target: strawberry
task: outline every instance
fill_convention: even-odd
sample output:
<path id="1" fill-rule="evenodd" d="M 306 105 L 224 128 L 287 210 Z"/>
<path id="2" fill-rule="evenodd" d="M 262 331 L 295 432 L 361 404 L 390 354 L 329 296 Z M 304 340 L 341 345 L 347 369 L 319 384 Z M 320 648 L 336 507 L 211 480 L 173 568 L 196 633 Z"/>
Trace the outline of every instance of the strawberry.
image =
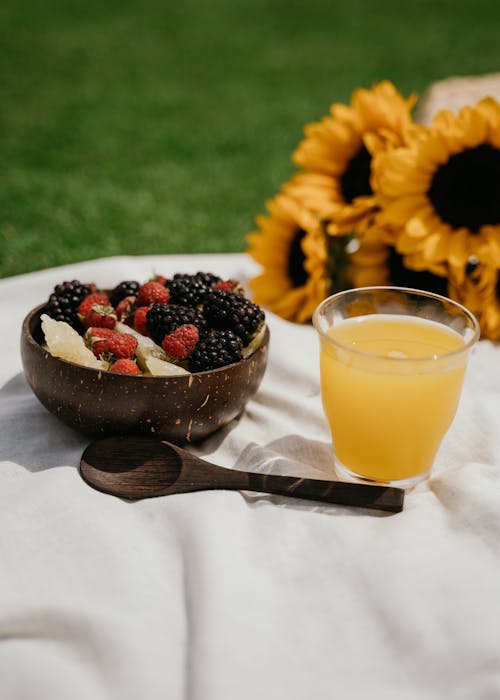
<path id="1" fill-rule="evenodd" d="M 193 351 L 199 339 L 199 332 L 197 327 L 192 324 L 183 324 L 165 337 L 162 342 L 162 347 L 169 356 L 176 360 L 183 360 L 189 357 Z"/>
<path id="2" fill-rule="evenodd" d="M 86 317 L 91 310 L 94 305 L 109 305 L 109 299 L 107 295 L 103 293 L 99 292 L 92 292 L 83 299 L 80 304 L 78 308 L 78 314 L 82 322 L 83 322 Z"/>
<path id="3" fill-rule="evenodd" d="M 142 373 L 135 361 L 131 359 L 122 358 L 117 360 L 113 363 L 109 369 L 109 371 L 116 373 L 126 374 L 133 375 L 142 375 Z"/>
<path id="4" fill-rule="evenodd" d="M 135 296 L 127 296 L 120 301 L 117 305 L 115 309 L 116 314 L 118 320 L 131 325 L 127 320 L 134 314 L 134 306 L 136 298 Z"/>
<path id="5" fill-rule="evenodd" d="M 167 303 L 170 299 L 170 293 L 164 285 L 156 281 L 149 281 L 142 285 L 139 289 L 136 301 L 136 306 L 148 306 L 157 303 Z"/>
<path id="6" fill-rule="evenodd" d="M 112 306 L 108 305 L 100 305 L 96 304 L 91 307 L 85 318 L 84 323 L 87 327 L 101 327 L 113 329 L 117 320 L 116 314 Z"/>
<path id="7" fill-rule="evenodd" d="M 134 315 L 133 321 L 133 325 L 134 329 L 140 333 L 145 336 L 149 336 L 149 333 L 146 322 L 146 315 L 150 308 L 149 306 L 142 306 L 137 309 Z"/>

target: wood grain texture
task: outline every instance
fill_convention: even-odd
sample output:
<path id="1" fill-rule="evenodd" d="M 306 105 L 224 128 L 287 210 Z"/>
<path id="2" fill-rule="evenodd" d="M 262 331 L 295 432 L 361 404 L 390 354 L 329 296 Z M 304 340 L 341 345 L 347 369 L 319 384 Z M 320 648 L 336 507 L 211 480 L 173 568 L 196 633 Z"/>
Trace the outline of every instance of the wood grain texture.
<path id="1" fill-rule="evenodd" d="M 403 509 L 404 493 L 402 489 L 375 485 L 264 474 L 223 468 L 201 459 L 181 448 L 168 442 L 143 437 L 119 436 L 95 441 L 88 446 L 82 455 L 80 470 L 85 481 L 98 490 L 128 499 L 138 499 L 204 490 L 246 490 L 396 513 Z"/>

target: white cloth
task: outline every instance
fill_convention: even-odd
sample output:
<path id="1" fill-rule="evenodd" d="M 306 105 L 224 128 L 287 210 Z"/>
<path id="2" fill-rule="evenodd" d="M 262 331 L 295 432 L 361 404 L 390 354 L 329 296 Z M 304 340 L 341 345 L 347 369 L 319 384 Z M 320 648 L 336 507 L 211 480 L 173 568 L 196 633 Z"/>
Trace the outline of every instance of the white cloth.
<path id="1" fill-rule="evenodd" d="M 76 278 L 108 287 L 124 279 L 147 279 L 152 273 L 203 270 L 245 279 L 254 273 L 253 263 L 243 255 L 117 257 L 0 280 L 0 461 L 0 699 L 17 700 L 256 700 L 352 699 L 401 700 L 492 700 L 500 698 L 500 348 L 482 340 L 471 359 L 459 413 L 440 450 L 432 478 L 408 493 L 402 514 L 376 516 L 369 512 L 278 497 L 234 492 L 203 492 L 128 503 L 88 488 L 76 469 L 88 439 L 66 427 L 37 402 L 23 376 L 18 346 L 21 321 L 30 308 L 45 300 L 56 282 Z M 267 314 L 272 336 L 268 368 L 259 392 L 239 419 L 195 448 L 196 453 L 224 466 L 325 478 L 332 474 L 333 459 L 319 394 L 317 340 L 312 327 L 295 325 Z"/>

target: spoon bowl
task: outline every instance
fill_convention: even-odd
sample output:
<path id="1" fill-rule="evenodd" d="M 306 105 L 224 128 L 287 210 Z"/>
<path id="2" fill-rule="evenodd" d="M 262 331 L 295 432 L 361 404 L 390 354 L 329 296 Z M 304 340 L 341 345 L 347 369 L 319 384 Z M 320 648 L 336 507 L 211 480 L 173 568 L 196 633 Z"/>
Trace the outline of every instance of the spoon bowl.
<path id="1" fill-rule="evenodd" d="M 292 477 L 243 471 L 221 467 L 199 458 L 188 451 L 167 441 L 141 436 L 116 436 L 98 440 L 90 444 L 83 452 L 80 464 L 82 478 L 91 486 L 103 492 L 127 499 L 138 499 L 205 490 L 247 490 L 392 512 L 400 512 L 403 508 L 404 490 L 388 486 Z"/>

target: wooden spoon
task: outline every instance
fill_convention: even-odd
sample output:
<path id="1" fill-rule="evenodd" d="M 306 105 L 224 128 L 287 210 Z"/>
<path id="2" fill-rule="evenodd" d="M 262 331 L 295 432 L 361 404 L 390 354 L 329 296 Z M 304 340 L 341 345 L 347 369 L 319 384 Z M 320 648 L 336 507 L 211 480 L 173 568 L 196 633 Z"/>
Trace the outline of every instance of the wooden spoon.
<path id="1" fill-rule="evenodd" d="M 233 470 L 214 465 L 169 442 L 140 436 L 117 436 L 98 440 L 90 444 L 83 452 L 80 465 L 81 475 L 86 482 L 98 490 L 128 499 L 137 499 L 213 489 L 254 491 L 393 512 L 399 512 L 403 509 L 404 490 L 398 488 L 358 483 L 310 479 Z"/>

